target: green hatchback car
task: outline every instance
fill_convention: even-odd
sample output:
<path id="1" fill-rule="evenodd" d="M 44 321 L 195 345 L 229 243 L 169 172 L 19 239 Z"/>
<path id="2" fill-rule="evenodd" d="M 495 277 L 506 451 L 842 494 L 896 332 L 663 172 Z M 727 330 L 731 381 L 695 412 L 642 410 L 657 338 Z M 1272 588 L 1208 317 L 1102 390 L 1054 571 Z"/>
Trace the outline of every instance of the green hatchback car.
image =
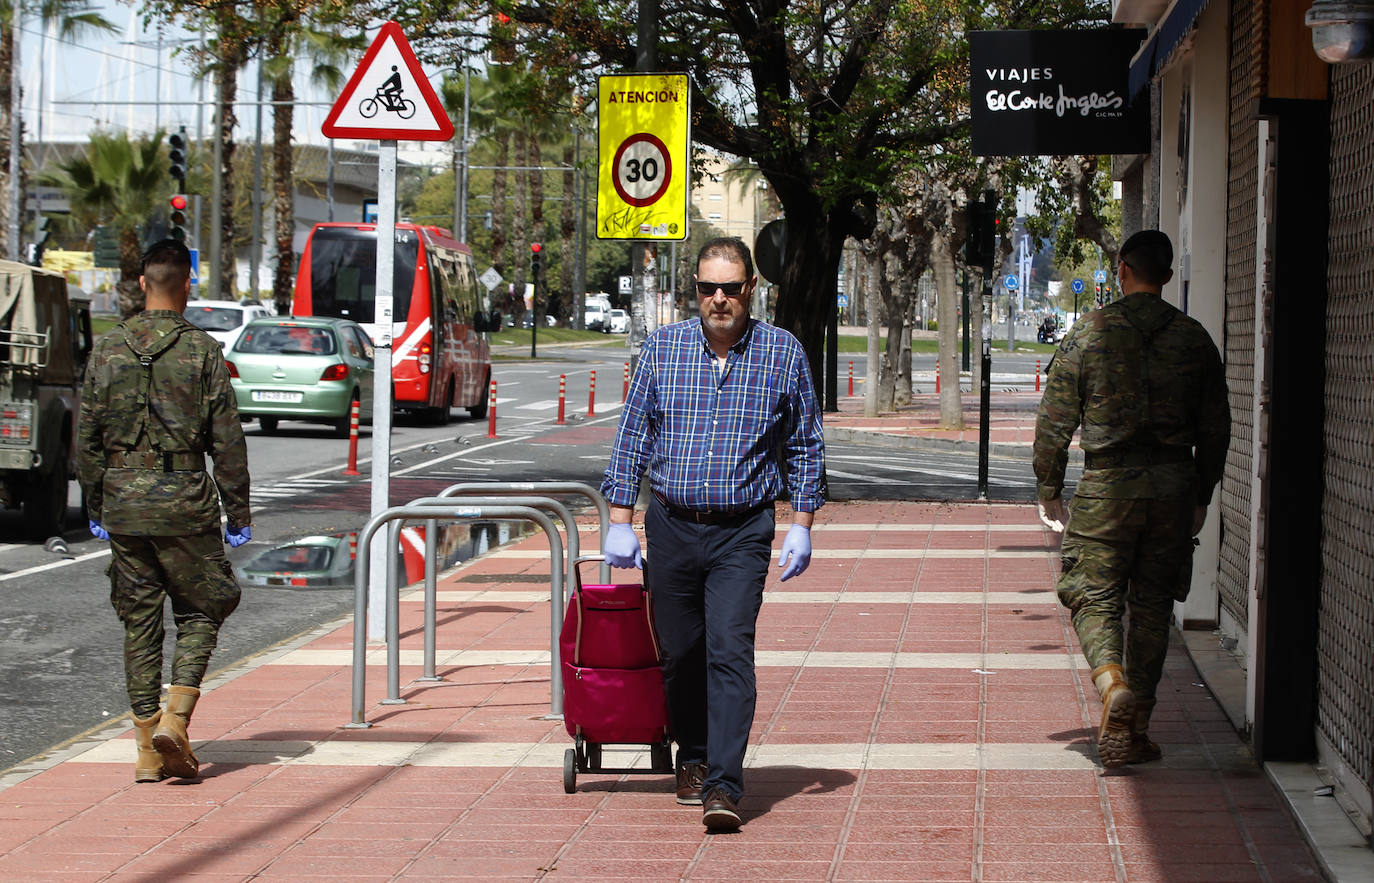
<path id="1" fill-rule="evenodd" d="M 273 317 L 251 321 L 225 356 L 241 418 L 257 418 L 264 433 L 275 433 L 281 419 L 331 423 L 337 437 L 349 436 L 352 401 L 359 401 L 361 420 L 370 420 L 374 371 L 372 343 L 360 325 L 347 319 L 315 317 Z"/>

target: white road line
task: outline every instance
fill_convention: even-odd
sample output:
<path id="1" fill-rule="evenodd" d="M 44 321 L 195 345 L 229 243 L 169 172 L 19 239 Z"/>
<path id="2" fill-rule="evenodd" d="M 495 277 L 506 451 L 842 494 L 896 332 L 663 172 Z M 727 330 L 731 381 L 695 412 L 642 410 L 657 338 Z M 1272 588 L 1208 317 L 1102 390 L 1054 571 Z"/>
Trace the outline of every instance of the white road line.
<path id="1" fill-rule="evenodd" d="M 107 547 L 98 551 L 81 555 L 74 558 L 65 559 L 7 574 L 0 575 L 0 582 L 9 581 L 37 573 L 52 570 L 85 561 L 110 555 L 110 551 Z"/>

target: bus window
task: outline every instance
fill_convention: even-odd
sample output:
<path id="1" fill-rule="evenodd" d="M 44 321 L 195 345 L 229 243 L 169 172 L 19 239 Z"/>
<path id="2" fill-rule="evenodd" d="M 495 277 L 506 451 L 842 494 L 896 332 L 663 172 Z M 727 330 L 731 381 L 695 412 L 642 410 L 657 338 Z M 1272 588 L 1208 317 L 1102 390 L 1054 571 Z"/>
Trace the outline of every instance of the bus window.
<path id="1" fill-rule="evenodd" d="M 311 252 L 311 285 L 312 311 L 314 315 L 348 318 L 359 323 L 375 323 L 376 230 L 345 227 L 320 227 L 313 232 Z M 393 319 L 403 322 L 408 313 L 418 256 L 418 239 L 413 231 L 397 230 L 393 277 Z"/>

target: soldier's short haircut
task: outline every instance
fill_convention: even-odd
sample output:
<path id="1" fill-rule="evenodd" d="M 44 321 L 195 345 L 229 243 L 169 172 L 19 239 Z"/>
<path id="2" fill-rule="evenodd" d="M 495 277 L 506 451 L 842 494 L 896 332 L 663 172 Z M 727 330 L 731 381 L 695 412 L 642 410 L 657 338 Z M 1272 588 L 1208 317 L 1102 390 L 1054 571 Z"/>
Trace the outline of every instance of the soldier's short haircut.
<path id="1" fill-rule="evenodd" d="M 1121 248 L 1119 254 L 1120 259 L 1128 264 L 1141 278 L 1143 282 L 1152 285 L 1162 285 L 1167 282 L 1173 261 L 1173 249 L 1169 236 L 1158 230 L 1151 229 L 1139 231 L 1128 238 Z"/>
<path id="2" fill-rule="evenodd" d="M 189 250 L 182 242 L 170 238 L 161 240 L 148 248 L 142 256 L 142 274 L 150 284 L 159 289 L 181 286 L 191 274 L 191 258 Z"/>
<path id="3" fill-rule="evenodd" d="M 747 245 L 739 237 L 719 237 L 707 241 L 701 248 L 698 254 L 697 263 L 698 269 L 704 260 L 711 258 L 719 258 L 730 262 L 743 264 L 745 271 L 746 281 L 754 276 L 754 269 L 751 254 Z"/>

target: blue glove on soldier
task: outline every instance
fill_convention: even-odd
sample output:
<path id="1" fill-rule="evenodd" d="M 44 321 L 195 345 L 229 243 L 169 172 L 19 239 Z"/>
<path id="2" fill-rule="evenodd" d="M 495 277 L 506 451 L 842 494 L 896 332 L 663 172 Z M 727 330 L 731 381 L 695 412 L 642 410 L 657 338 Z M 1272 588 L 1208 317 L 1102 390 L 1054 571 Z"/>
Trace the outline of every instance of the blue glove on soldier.
<path id="1" fill-rule="evenodd" d="M 783 542 L 779 556 L 779 567 L 786 566 L 781 576 L 781 581 L 785 581 L 804 572 L 809 565 L 812 552 L 808 528 L 799 524 L 792 524 Z"/>
<path id="2" fill-rule="evenodd" d="M 241 528 L 230 528 L 226 530 L 225 537 L 225 541 L 232 547 L 238 547 L 246 543 L 252 539 L 251 527 L 245 526 Z"/>
<path id="3" fill-rule="evenodd" d="M 109 536 L 108 531 L 104 529 L 99 521 L 88 519 L 90 533 L 98 539 L 109 541 Z"/>
<path id="4" fill-rule="evenodd" d="M 608 531 L 602 552 L 607 564 L 613 567 L 624 568 L 642 568 L 640 543 L 632 525 L 625 523 L 612 523 Z"/>

